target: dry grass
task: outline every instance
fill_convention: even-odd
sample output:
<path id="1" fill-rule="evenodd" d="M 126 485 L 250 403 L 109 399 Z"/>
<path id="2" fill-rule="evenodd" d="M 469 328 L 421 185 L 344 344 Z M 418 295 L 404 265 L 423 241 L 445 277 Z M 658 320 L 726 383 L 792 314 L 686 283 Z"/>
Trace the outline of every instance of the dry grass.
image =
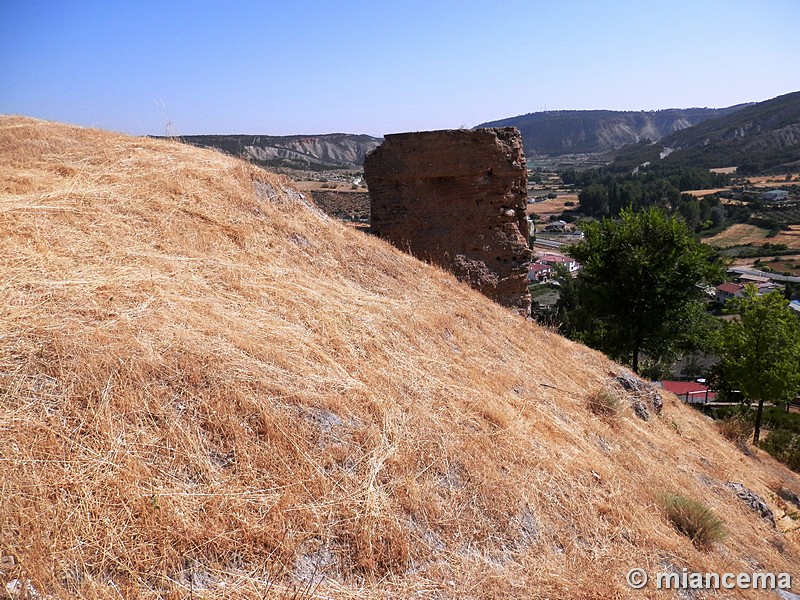
<path id="1" fill-rule="evenodd" d="M 717 421 L 717 427 L 721 435 L 730 441 L 737 443 L 745 443 L 749 440 L 753 433 L 753 426 L 744 419 L 740 418 L 732 417 Z"/>
<path id="2" fill-rule="evenodd" d="M 696 571 L 795 571 L 800 562 L 797 535 L 770 529 L 723 484 L 734 479 L 768 499 L 771 483 L 800 493 L 798 478 L 758 451 L 753 459 L 738 452 L 703 418 L 670 395 L 660 416 L 640 422 L 627 407 L 611 424 L 586 411 L 587 395 L 622 370 L 603 356 L 526 322 L 443 273 L 313 211 L 287 181 L 210 150 L 5 116 L 0 119 L 0 489 L 0 554 L 15 557 L 0 575 L 57 598 L 233 598 L 292 597 L 292 585 L 320 598 L 436 597 L 441 598 L 642 598 L 625 585 L 624 575 L 632 565 L 658 571 L 667 564 Z M 730 535 L 710 552 L 701 552 L 665 520 L 657 504 L 666 490 L 701 499 L 725 519 Z"/>
<path id="3" fill-rule="evenodd" d="M 772 242 L 772 239 L 765 239 L 770 230 L 747 224 L 734 224 L 723 231 L 711 237 L 703 239 L 703 242 L 721 248 L 747 244 L 757 244 L 761 243 Z"/>
<path id="4" fill-rule="evenodd" d="M 622 409 L 623 403 L 614 391 L 603 388 L 590 395 L 587 403 L 591 412 L 600 417 L 612 419 L 616 418 L 620 413 Z"/>

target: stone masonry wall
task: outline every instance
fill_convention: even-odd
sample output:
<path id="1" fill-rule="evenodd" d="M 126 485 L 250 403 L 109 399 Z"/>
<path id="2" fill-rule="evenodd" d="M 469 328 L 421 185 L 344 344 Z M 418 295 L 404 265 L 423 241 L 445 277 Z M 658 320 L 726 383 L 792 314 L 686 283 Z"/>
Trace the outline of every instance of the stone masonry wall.
<path id="1" fill-rule="evenodd" d="M 527 287 L 527 264 L 531 258 L 528 223 L 526 219 L 527 169 L 520 135 L 516 128 L 470 130 L 448 130 L 387 135 L 383 144 L 367 155 L 364 166 L 371 202 L 371 227 L 374 233 L 422 259 L 438 264 L 497 302 L 526 311 L 531 307 Z"/>

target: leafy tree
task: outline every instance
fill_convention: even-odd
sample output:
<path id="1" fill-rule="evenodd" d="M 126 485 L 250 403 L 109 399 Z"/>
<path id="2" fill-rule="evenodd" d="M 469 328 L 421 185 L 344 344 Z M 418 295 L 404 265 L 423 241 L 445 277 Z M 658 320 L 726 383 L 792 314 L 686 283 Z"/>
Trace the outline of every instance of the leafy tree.
<path id="1" fill-rule="evenodd" d="M 678 208 L 678 212 L 684 219 L 691 230 L 695 230 L 698 226 L 700 222 L 700 205 L 696 198 L 686 194 L 681 196 L 681 202 Z"/>
<path id="2" fill-rule="evenodd" d="M 739 315 L 738 319 L 727 322 L 721 332 L 719 348 L 724 376 L 729 386 L 738 388 L 747 400 L 758 402 L 755 421 L 754 444 L 759 441 L 764 402 L 789 402 L 800 389 L 800 322 L 788 307 L 788 303 L 779 292 L 774 292 L 759 296 L 755 287 L 748 284 L 742 297 L 732 299 L 726 307 L 728 311 Z"/>
<path id="3" fill-rule="evenodd" d="M 567 321 L 572 328 L 571 336 L 605 352 L 616 359 L 628 362 L 637 373 L 642 352 L 653 361 L 673 359 L 679 351 L 700 347 L 709 336 L 713 321 L 705 309 L 705 286 L 722 278 L 723 270 L 711 248 L 696 241 L 682 219 L 667 215 L 662 209 L 653 207 L 639 212 L 623 208 L 619 220 L 604 219 L 600 222 L 588 222 L 583 227 L 585 235 L 583 242 L 567 247 L 567 252 L 583 265 L 576 280 L 575 298 L 569 300 L 575 308 Z"/>
<path id="4" fill-rule="evenodd" d="M 559 296 L 558 300 L 554 306 L 554 319 L 563 334 L 570 336 L 572 332 L 579 328 L 579 324 L 574 320 L 579 317 L 576 281 L 575 280 L 564 265 L 556 265 L 554 272 L 554 280 L 559 284 Z"/>

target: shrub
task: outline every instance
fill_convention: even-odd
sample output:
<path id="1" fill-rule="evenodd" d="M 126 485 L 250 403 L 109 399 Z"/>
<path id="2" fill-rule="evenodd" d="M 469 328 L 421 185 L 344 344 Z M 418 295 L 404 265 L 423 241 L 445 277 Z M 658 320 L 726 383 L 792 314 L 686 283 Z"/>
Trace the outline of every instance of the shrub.
<path id="1" fill-rule="evenodd" d="M 800 435 L 784 429 L 777 429 L 770 432 L 760 444 L 761 448 L 796 472 L 800 472 Z"/>
<path id="2" fill-rule="evenodd" d="M 666 494 L 663 499 L 663 507 L 668 518 L 677 531 L 688 537 L 697 548 L 707 548 L 722 539 L 725 534 L 724 524 L 714 513 L 712 509 L 701 503 L 678 494 Z"/>
<path id="3" fill-rule="evenodd" d="M 622 408 L 622 402 L 616 394 L 604 388 L 597 391 L 588 398 L 588 406 L 591 412 L 598 416 L 605 417 L 613 417 L 619 414 Z"/>
<path id="4" fill-rule="evenodd" d="M 718 429 L 722 436 L 735 443 L 749 439 L 753 431 L 753 425 L 747 419 L 736 417 L 728 417 L 717 422 Z"/>
<path id="5" fill-rule="evenodd" d="M 786 430 L 800 435 L 800 414 L 796 413 L 786 412 L 785 408 L 781 406 L 769 406 L 764 408 L 764 412 L 762 421 L 765 426 L 772 430 Z"/>

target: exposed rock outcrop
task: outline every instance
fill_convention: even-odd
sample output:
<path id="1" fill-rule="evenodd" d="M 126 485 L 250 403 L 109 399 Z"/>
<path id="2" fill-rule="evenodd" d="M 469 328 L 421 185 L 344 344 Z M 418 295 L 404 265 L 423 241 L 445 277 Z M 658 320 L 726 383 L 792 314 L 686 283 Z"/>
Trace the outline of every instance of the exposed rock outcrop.
<path id="1" fill-rule="evenodd" d="M 302 169 L 352 169 L 360 167 L 363 163 L 365 154 L 379 145 L 382 140 L 367 135 L 345 134 L 336 133 L 321 135 L 273 136 L 263 135 L 198 135 L 182 136 L 180 140 L 194 145 L 215 148 L 263 166 Z"/>
<path id="2" fill-rule="evenodd" d="M 433 131 L 387 135 L 383 144 L 367 155 L 364 166 L 371 197 L 371 225 L 373 232 L 422 259 L 441 265 L 492 299 L 504 305 L 529 310 L 526 264 L 530 259 L 528 223 L 526 219 L 527 169 L 520 134 L 514 127 L 493 129 Z"/>
<path id="3" fill-rule="evenodd" d="M 737 496 L 748 505 L 750 509 L 756 512 L 770 523 L 772 527 L 776 527 L 774 514 L 762 497 L 747 488 L 740 483 L 734 482 L 728 482 L 727 487 L 734 491 Z"/>

